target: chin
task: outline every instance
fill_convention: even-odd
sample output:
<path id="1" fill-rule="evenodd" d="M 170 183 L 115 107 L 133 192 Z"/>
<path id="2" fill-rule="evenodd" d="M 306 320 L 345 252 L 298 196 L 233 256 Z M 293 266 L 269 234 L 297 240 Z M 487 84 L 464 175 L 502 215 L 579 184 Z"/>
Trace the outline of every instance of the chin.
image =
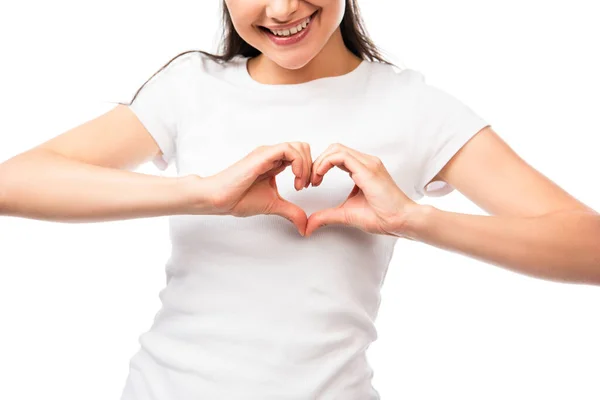
<path id="1" fill-rule="evenodd" d="M 296 51 L 288 55 L 280 53 L 266 52 L 262 54 L 278 65 L 283 68 L 291 70 L 295 70 L 300 69 L 307 65 L 317 54 L 316 52 L 302 52 Z"/>

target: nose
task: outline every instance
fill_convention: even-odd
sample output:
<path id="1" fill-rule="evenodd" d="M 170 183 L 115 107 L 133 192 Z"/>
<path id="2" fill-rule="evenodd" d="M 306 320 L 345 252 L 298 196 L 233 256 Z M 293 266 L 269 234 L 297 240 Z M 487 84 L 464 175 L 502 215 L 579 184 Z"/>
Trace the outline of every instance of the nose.
<path id="1" fill-rule="evenodd" d="M 293 20 L 293 14 L 297 11 L 298 7 L 299 0 L 269 0 L 266 9 L 266 13 L 267 17 L 272 19 L 280 23 L 284 23 Z"/>

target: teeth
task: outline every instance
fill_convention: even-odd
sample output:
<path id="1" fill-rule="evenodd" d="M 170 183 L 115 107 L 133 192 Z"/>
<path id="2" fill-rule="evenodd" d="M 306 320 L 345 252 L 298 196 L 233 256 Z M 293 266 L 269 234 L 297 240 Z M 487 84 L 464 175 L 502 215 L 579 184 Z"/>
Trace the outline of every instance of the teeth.
<path id="1" fill-rule="evenodd" d="M 310 17 L 309 17 L 301 23 L 296 26 L 289 29 L 281 30 L 270 30 L 272 33 L 278 36 L 289 36 L 297 33 L 306 28 L 310 22 Z"/>

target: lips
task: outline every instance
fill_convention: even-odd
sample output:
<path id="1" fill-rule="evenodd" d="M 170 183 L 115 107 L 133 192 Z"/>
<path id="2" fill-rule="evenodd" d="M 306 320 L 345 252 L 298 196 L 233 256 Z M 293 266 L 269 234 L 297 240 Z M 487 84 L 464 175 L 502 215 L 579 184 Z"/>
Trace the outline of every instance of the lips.
<path id="1" fill-rule="evenodd" d="M 304 21 L 308 18 L 307 17 L 305 17 L 297 20 L 291 23 L 290 23 L 283 25 L 278 25 L 268 26 L 270 27 L 259 25 L 258 27 L 262 30 L 268 33 L 273 33 L 270 31 L 279 31 L 288 30 L 299 25 Z M 308 17 L 311 21 L 315 17 L 319 10 L 317 10 L 314 12 Z"/>

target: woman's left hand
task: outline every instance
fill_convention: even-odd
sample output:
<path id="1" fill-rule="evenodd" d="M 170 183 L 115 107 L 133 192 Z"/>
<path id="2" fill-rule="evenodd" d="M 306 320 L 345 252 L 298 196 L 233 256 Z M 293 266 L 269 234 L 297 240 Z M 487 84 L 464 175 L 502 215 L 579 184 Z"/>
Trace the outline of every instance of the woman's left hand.
<path id="1" fill-rule="evenodd" d="M 310 236 L 315 230 L 324 225 L 340 224 L 355 227 L 369 233 L 400 236 L 400 232 L 409 209 L 419 204 L 412 200 L 398 187 L 380 159 L 374 156 L 362 153 L 337 143 L 330 146 L 314 161 L 311 176 L 311 184 L 316 187 L 320 185 L 325 174 L 335 166 L 349 173 L 350 177 L 354 182 L 355 186 L 345 201 L 335 208 L 321 210 L 314 213 L 308 219 L 305 236 Z"/>

